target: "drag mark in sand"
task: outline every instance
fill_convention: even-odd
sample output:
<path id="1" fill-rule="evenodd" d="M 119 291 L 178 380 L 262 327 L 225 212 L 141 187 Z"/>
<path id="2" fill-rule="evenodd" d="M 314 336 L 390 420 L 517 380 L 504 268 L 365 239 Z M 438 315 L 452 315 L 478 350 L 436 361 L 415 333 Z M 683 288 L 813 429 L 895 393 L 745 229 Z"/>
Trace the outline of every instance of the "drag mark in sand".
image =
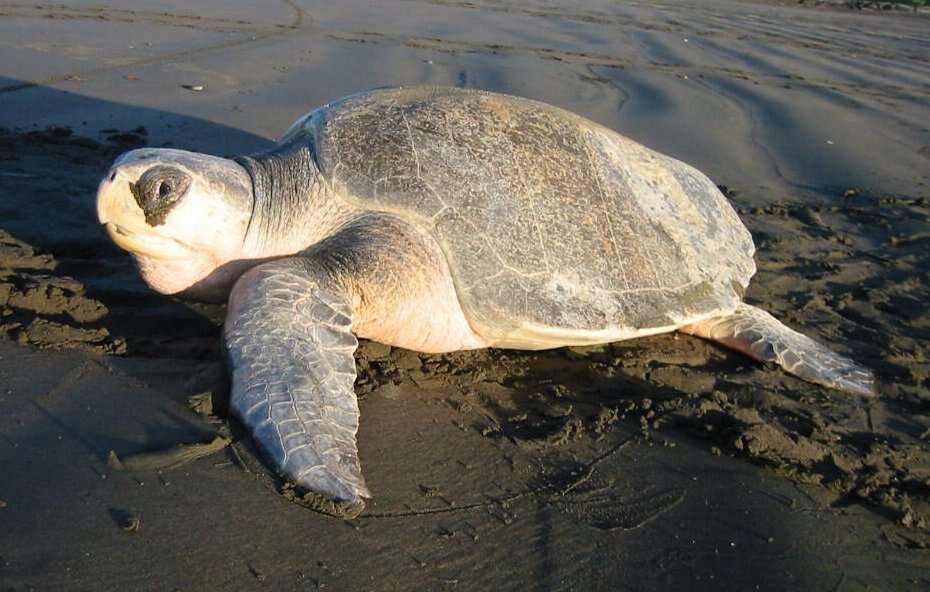
<path id="1" fill-rule="evenodd" d="M 124 23 L 141 23 L 175 27 L 193 28 L 200 31 L 223 32 L 236 32 L 241 31 L 254 32 L 258 29 L 254 24 L 246 20 L 217 17 L 208 17 L 190 14 L 109 8 L 80 8 L 61 5 L 50 5 L 2 4 L 0 8 L 0 17 L 64 20 L 87 20 Z"/>
<path id="2" fill-rule="evenodd" d="M 852 84 L 834 80 L 798 76 L 789 74 L 749 72 L 738 68 L 718 66 L 673 64 L 644 60 L 636 60 L 612 55 L 578 51 L 569 51 L 541 46 L 526 46 L 453 40 L 436 37 L 424 37 L 400 34 L 389 34 L 372 31 L 354 31 L 322 30 L 323 35 L 333 40 L 357 43 L 370 43 L 402 46 L 451 54 L 477 54 L 511 56 L 529 55 L 542 59 L 586 66 L 597 66 L 624 69 L 653 71 L 677 77 L 701 77 L 707 75 L 717 75 L 737 80 L 752 81 L 765 81 L 778 86 L 789 83 L 793 86 L 862 93 L 866 89 L 872 96 L 896 99 L 906 98 L 923 99 L 926 95 L 926 89 L 886 84 Z"/>
<path id="3" fill-rule="evenodd" d="M 42 400 L 57 400 L 63 391 L 70 391 L 86 380 L 96 364 L 86 360 L 79 365 L 66 373 L 58 383 L 42 395 L 34 398 L 29 401 L 38 412 L 63 432 L 82 445 L 88 451 L 95 452 L 95 446 L 82 433 L 80 429 L 76 429 L 67 423 L 58 415 L 49 410 L 42 402 Z"/>
<path id="4" fill-rule="evenodd" d="M 145 65 L 169 63 L 194 56 L 219 50 L 242 47 L 282 35 L 293 34 L 303 29 L 306 18 L 305 12 L 292 0 L 282 0 L 294 13 L 289 23 L 258 27 L 247 21 L 178 14 L 112 9 L 80 9 L 57 6 L 49 7 L 38 5 L 31 7 L 23 5 L 0 5 L 0 16 L 40 18 L 88 19 L 129 23 L 142 22 L 158 25 L 192 28 L 202 31 L 239 33 L 245 36 L 196 48 L 147 57 L 116 65 L 99 67 L 49 78 L 34 82 L 19 83 L 0 87 L 0 94 L 19 91 L 35 87 L 90 77 L 94 75 Z M 22 13 L 4 11 L 11 8 L 23 10 Z M 49 12 L 60 9 L 61 13 Z"/>
<path id="5" fill-rule="evenodd" d="M 368 513 L 361 515 L 360 519 L 397 519 L 480 510 L 484 510 L 509 525 L 516 516 L 510 509 L 512 503 L 531 497 L 539 498 L 567 515 L 602 530 L 632 530 L 644 525 L 676 507 L 685 499 L 685 490 L 676 488 L 646 495 L 632 500 L 625 499 L 611 491 L 612 486 L 596 487 L 591 485 L 591 481 L 599 465 L 640 438 L 638 433 L 622 440 L 597 456 L 581 468 L 573 470 L 568 477 L 483 502 L 437 508 L 424 508 L 393 512 Z"/>

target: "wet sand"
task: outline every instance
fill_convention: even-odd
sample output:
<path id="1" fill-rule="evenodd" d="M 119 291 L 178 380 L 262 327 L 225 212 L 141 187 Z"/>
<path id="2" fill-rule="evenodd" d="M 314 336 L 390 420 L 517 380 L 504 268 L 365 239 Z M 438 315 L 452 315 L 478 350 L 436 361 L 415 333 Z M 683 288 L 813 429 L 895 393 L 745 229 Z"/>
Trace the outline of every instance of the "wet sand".
<path id="1" fill-rule="evenodd" d="M 249 2 L 0 4 L 0 337 L 0 493 L 0 590 L 867 590 L 925 590 L 930 582 L 930 129 L 930 22 L 926 15 L 860 13 L 759 2 L 479 2 L 392 0 L 375 4 L 284 1 L 256 10 Z M 349 93 L 379 86 L 415 83 L 470 86 L 528 96 L 571 109 L 704 170 L 725 190 L 756 239 L 759 269 L 747 299 L 876 371 L 880 397 L 869 401 L 830 392 L 692 337 L 667 335 L 604 346 L 530 353 L 498 350 L 427 356 L 365 342 L 359 351 L 360 455 L 374 498 L 361 518 L 345 522 L 305 510 L 270 488 L 244 444 L 169 470 L 114 470 L 112 460 L 212 439 L 217 423 L 197 410 L 225 392 L 218 336 L 224 310 L 154 295 L 95 222 L 93 197 L 97 182 L 115 154 L 138 145 L 168 145 L 232 156 L 264 148 L 303 112 Z"/>

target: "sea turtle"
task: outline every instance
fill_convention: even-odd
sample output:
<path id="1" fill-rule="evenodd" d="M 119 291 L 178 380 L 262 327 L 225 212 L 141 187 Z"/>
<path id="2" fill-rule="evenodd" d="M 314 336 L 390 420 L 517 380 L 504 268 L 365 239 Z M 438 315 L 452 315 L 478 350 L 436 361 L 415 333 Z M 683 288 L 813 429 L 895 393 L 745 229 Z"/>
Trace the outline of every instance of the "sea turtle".
<path id="1" fill-rule="evenodd" d="M 760 360 L 773 361 L 805 380 L 860 394 L 872 393 L 872 374 L 741 300 L 755 267 L 752 237 L 718 188 L 700 171 L 573 113 L 536 101 L 478 90 L 415 87 L 376 90 L 343 98 L 302 116 L 267 152 L 229 159 L 172 149 L 137 148 L 118 157 L 98 188 L 98 216 L 114 241 L 133 255 L 146 282 L 158 292 L 208 300 L 229 300 L 223 340 L 231 372 L 230 412 L 244 424 L 276 471 L 305 491 L 343 507 L 361 508 L 370 494 L 361 473 L 356 444 L 359 412 L 354 392 L 356 336 L 425 353 L 489 347 L 535 349 L 609 342 L 676 330 L 716 341 Z"/>

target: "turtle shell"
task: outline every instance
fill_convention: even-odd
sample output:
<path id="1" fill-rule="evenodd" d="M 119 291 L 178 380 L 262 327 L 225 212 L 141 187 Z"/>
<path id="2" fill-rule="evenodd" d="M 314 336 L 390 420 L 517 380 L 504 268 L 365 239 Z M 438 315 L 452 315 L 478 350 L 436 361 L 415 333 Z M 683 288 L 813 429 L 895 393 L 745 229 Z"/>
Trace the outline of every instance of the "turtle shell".
<path id="1" fill-rule="evenodd" d="M 309 142 L 318 166 L 340 196 L 357 208 L 395 213 L 434 236 L 445 253 L 460 302 L 473 328 L 493 345 L 528 348 L 610 341 L 663 331 L 734 310 L 755 270 L 752 238 L 720 190 L 700 171 L 571 112 L 532 100 L 474 90 L 417 87 L 380 90 L 351 96 L 311 112 L 289 130 L 282 142 Z"/>

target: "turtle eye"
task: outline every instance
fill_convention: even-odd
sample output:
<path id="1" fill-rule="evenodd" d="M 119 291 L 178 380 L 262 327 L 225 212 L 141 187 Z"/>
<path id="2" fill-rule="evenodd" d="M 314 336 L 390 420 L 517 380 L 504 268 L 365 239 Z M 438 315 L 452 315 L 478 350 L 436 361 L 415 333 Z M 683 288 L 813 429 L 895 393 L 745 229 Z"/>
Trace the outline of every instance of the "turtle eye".
<path id="1" fill-rule="evenodd" d="M 136 184 L 131 184 L 130 188 L 137 203 L 143 211 L 147 223 L 151 226 L 157 226 L 164 223 L 167 216 L 170 212 L 185 195 L 191 183 L 190 175 L 181 170 L 172 166 L 160 165 L 150 169 L 141 176 Z"/>

